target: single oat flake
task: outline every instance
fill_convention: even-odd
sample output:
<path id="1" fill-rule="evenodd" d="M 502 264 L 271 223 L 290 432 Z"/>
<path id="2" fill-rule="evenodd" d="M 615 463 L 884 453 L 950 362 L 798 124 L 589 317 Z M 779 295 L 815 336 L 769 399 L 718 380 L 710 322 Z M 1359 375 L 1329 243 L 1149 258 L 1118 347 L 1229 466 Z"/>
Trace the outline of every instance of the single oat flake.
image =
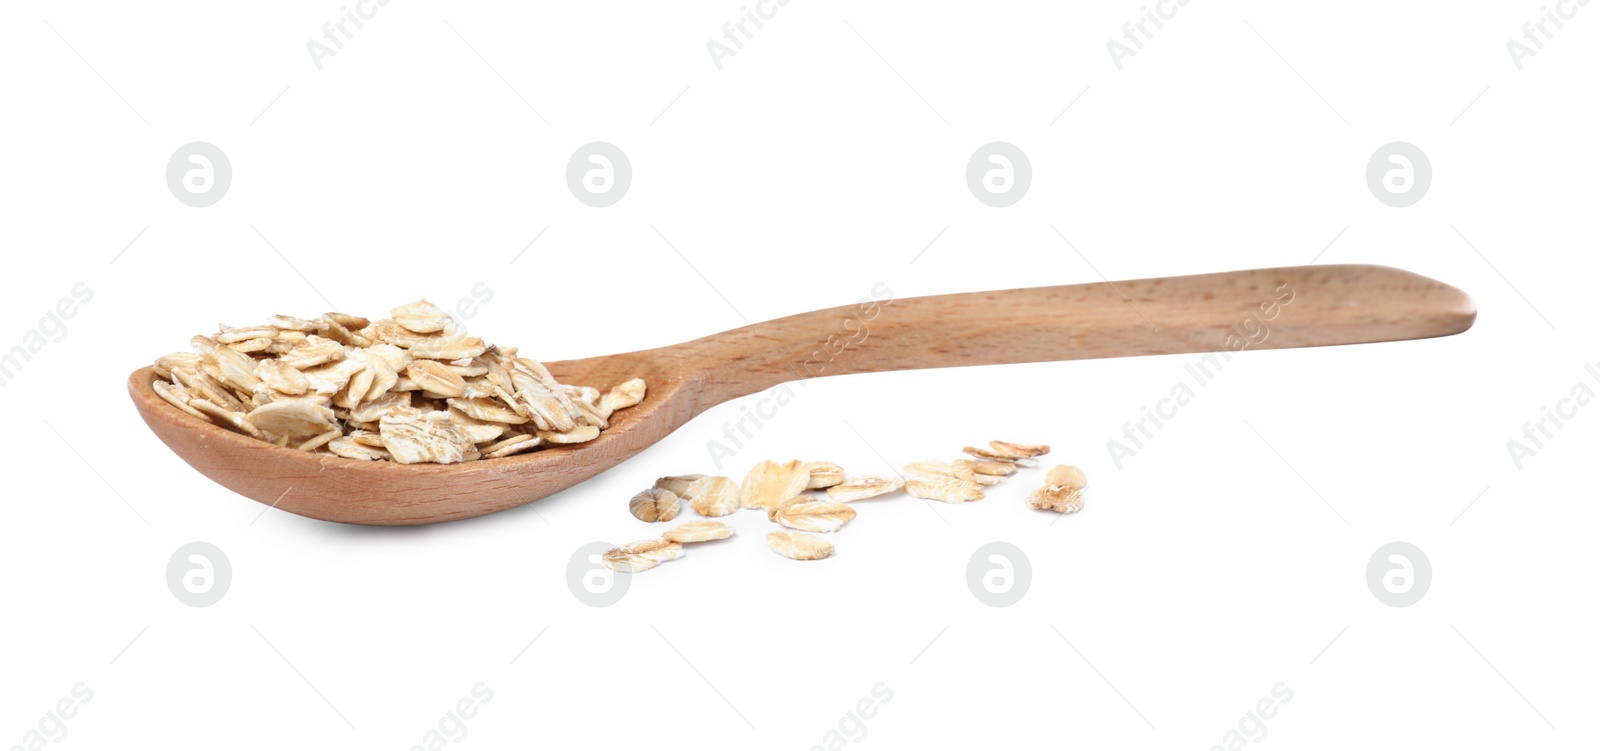
<path id="1" fill-rule="evenodd" d="M 640 492 L 631 498 L 629 505 L 630 512 L 637 518 L 646 522 L 666 522 L 676 518 L 680 510 L 680 497 L 670 491 L 652 488 Z"/>
<path id="2" fill-rule="evenodd" d="M 1032 492 L 1025 500 L 1031 509 L 1054 511 L 1060 513 L 1075 513 L 1083 508 L 1083 491 L 1087 484 L 1086 477 L 1081 469 L 1068 465 L 1057 465 L 1048 471 L 1045 479 L 1046 485 Z"/>
<path id="3" fill-rule="evenodd" d="M 682 524 L 669 530 L 661 536 L 665 540 L 680 543 L 691 543 L 715 540 L 725 539 L 733 535 L 734 531 L 731 527 L 721 522 L 709 520 L 697 520 Z"/>
<path id="4" fill-rule="evenodd" d="M 1083 509 L 1083 494 L 1081 489 L 1063 485 L 1048 485 L 1035 490 L 1027 496 L 1026 502 L 1029 507 L 1036 510 L 1046 510 L 1062 513 L 1074 513 Z"/>
<path id="5" fill-rule="evenodd" d="M 772 522 L 777 522 L 777 517 L 780 512 L 789 506 L 800 503 L 814 501 L 811 497 L 801 495 L 782 501 L 767 508 L 767 519 Z"/>
<path id="6" fill-rule="evenodd" d="M 907 477 L 949 477 L 980 485 L 991 485 L 999 483 L 1003 478 L 997 475 L 986 474 L 977 472 L 972 465 L 964 460 L 958 460 L 954 462 L 941 462 L 924 460 L 906 465 L 903 469 Z"/>
<path id="7" fill-rule="evenodd" d="M 859 476 L 849 478 L 837 485 L 828 488 L 827 493 L 830 499 L 837 502 L 850 502 L 880 496 L 900 489 L 904 482 L 899 478 L 887 478 L 875 476 Z"/>
<path id="8" fill-rule="evenodd" d="M 992 450 L 1007 455 L 1011 458 L 1027 458 L 1036 457 L 1050 452 L 1050 447 L 1044 444 L 1032 445 L 1015 443 L 995 440 L 989 442 Z"/>
<path id="9" fill-rule="evenodd" d="M 685 487 L 681 495 L 689 501 L 691 507 L 695 512 L 708 517 L 721 517 L 730 515 L 740 509 L 739 486 L 730 478 L 718 476 L 696 478 Z M 660 487 L 660 479 L 656 485 Z"/>
<path id="10" fill-rule="evenodd" d="M 1082 470 L 1074 466 L 1066 465 L 1057 465 L 1047 472 L 1045 479 L 1046 485 L 1055 485 L 1066 486 L 1079 491 L 1087 486 L 1086 478 Z"/>
<path id="11" fill-rule="evenodd" d="M 845 473 L 843 468 L 839 465 L 828 462 L 806 462 L 804 466 L 810 474 L 806 489 L 811 490 L 825 489 L 839 484 L 845 480 Z"/>
<path id="12" fill-rule="evenodd" d="M 607 414 L 617 410 L 637 405 L 643 400 L 646 393 L 646 384 L 642 379 L 634 378 L 615 386 L 602 397 L 600 401 Z"/>
<path id="13" fill-rule="evenodd" d="M 804 501 L 783 506 L 776 513 L 775 520 L 783 526 L 802 531 L 830 533 L 837 531 L 857 516 L 856 510 L 847 504 L 830 502 Z"/>
<path id="14" fill-rule="evenodd" d="M 788 531 L 775 531 L 766 536 L 769 548 L 778 554 L 794 560 L 817 560 L 827 558 L 834 554 L 834 545 L 814 535 Z"/>
<path id="15" fill-rule="evenodd" d="M 159 357 L 152 367 L 160 378 L 151 386 L 159 397 L 188 414 L 286 448 L 356 460 L 407 463 L 446 463 L 503 458 L 551 446 L 580 444 L 595 440 L 609 425 L 613 412 L 638 404 L 646 397 L 646 382 L 637 378 L 609 385 L 610 390 L 558 383 L 542 363 L 468 335 L 454 318 L 424 299 L 394 308 L 389 319 L 374 320 L 335 312 L 309 319 L 276 314 L 264 326 L 220 327 L 216 335 L 193 338 L 194 351 Z"/>
<path id="16" fill-rule="evenodd" d="M 985 497 L 983 491 L 979 485 L 955 478 L 935 476 L 923 476 L 908 479 L 905 485 L 905 490 L 908 495 L 927 500 L 935 500 L 955 504 L 981 500 Z"/>
<path id="17" fill-rule="evenodd" d="M 1034 445 L 1020 444 L 1002 441 L 991 441 L 988 448 L 973 447 L 969 446 L 964 448 L 964 452 L 978 459 L 1008 462 L 1020 467 L 1033 467 L 1038 465 L 1035 457 L 1048 453 L 1051 448 L 1047 445 Z"/>
<path id="18" fill-rule="evenodd" d="M 740 489 L 741 502 L 744 507 L 767 509 L 780 502 L 801 494 L 810 480 L 810 471 L 798 459 L 782 463 L 765 461 L 757 465 L 746 475 Z"/>
<path id="19" fill-rule="evenodd" d="M 706 475 L 694 474 L 667 476 L 659 478 L 655 481 L 654 487 L 659 489 L 668 490 L 680 496 L 688 497 L 687 490 L 693 483 L 705 477 Z"/>
<path id="20" fill-rule="evenodd" d="M 967 467 L 976 473 L 993 476 L 1008 476 L 1017 473 L 1017 466 L 1009 461 L 983 459 L 960 459 L 951 463 Z"/>
<path id="21" fill-rule="evenodd" d="M 681 543 L 660 539 L 640 540 L 614 549 L 602 555 L 602 564 L 617 572 L 636 573 L 649 570 L 667 561 L 676 560 L 684 555 Z"/>

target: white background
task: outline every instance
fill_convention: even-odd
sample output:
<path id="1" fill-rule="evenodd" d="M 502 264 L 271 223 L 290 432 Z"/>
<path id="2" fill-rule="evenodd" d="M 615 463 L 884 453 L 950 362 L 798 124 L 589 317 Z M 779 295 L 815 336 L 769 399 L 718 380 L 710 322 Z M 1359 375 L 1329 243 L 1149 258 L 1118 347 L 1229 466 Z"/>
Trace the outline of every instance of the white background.
<path id="1" fill-rule="evenodd" d="M 1117 71 L 1105 44 L 1139 16 L 1138 3 L 1014 3 L 969 10 L 792 0 L 718 71 L 706 49 L 739 4 L 457 5 L 396 0 L 317 70 L 304 44 L 340 15 L 337 3 L 119 5 L 11 2 L 0 13 L 4 275 L 0 347 L 11 348 L 79 281 L 94 297 L 4 389 L 5 522 L 0 525 L 0 747 L 20 743 L 79 681 L 94 691 L 50 747 L 411 748 L 481 681 L 494 692 L 453 746 L 812 748 L 881 681 L 893 694 L 849 746 L 1211 748 L 1281 681 L 1294 691 L 1252 747 L 1573 747 L 1595 743 L 1594 457 L 1600 419 L 1583 410 L 1519 471 L 1505 445 L 1578 383 L 1600 355 L 1593 312 L 1597 6 L 1585 6 L 1519 71 L 1504 46 L 1540 15 L 1539 3 L 1349 3 L 1331 7 L 1193 0 Z M 870 473 L 993 438 L 1047 442 L 1091 478 L 1086 510 L 1059 520 L 1022 506 L 1038 469 L 965 506 L 866 501 L 826 562 L 796 564 L 766 550 L 760 514 L 733 516 L 738 536 L 636 577 L 620 604 L 590 609 L 567 591 L 564 568 L 576 547 L 658 534 L 626 513 L 626 499 L 661 474 L 714 471 L 705 446 L 757 398 L 721 405 L 607 475 L 525 508 L 475 520 L 419 529 L 357 529 L 269 511 L 202 478 L 146 432 L 123 391 L 127 373 L 216 325 L 336 310 L 375 315 L 420 296 L 448 306 L 484 281 L 495 293 L 468 327 L 548 361 L 663 345 L 756 321 L 855 301 L 883 281 L 900 297 L 1311 263 L 1398 265 L 1462 287 L 1479 302 L 1479 325 L 1458 338 L 1239 357 L 1121 470 L 1105 445 L 1184 377 L 1187 356 L 871 375 L 811 381 L 723 470 L 736 476 L 760 459 L 824 459 Z M 1009 209 L 988 208 L 967 192 L 963 169 L 977 146 L 1000 139 L 1026 151 L 1035 173 L 1030 193 Z M 618 144 L 634 165 L 632 189 L 609 209 L 580 205 L 563 180 L 567 158 L 591 140 Z M 1367 558 L 1394 539 L 1417 544 L 1433 562 L 1433 587 L 1416 606 L 1391 609 L 1367 591 Z M 233 163 L 232 189 L 209 209 L 179 204 L 164 183 L 167 158 L 191 140 L 217 144 Z M 222 602 L 199 610 L 177 602 L 163 580 L 168 556 L 195 539 L 224 549 L 235 575 Z M 1411 208 L 1385 207 L 1365 187 L 1367 158 L 1392 140 L 1417 144 L 1433 163 L 1433 187 Z M 1021 547 L 1035 572 L 1030 591 L 1010 608 L 984 606 L 966 588 L 968 556 L 995 539 Z"/>

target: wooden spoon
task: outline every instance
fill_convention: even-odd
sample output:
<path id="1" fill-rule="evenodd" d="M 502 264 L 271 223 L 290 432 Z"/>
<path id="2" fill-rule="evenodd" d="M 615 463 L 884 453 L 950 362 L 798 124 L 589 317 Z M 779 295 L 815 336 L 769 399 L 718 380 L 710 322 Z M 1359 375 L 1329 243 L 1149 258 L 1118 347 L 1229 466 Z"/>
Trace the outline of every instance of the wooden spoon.
<path id="1" fill-rule="evenodd" d="M 148 366 L 133 373 L 127 385 L 140 415 L 161 440 L 194 468 L 234 492 L 293 513 L 322 520 L 371 525 L 417 525 L 475 517 L 526 504 L 570 487 L 626 460 L 716 404 L 799 378 L 894 370 L 1255 349 L 1291 348 L 1429 338 L 1462 333 L 1475 322 L 1475 305 L 1468 295 L 1448 285 L 1406 271 L 1371 265 L 1328 265 L 921 297 L 839 307 L 791 316 L 657 349 L 546 364 L 561 382 L 606 388 L 636 375 L 648 381 L 648 395 L 641 404 L 618 412 L 598 439 L 584 444 L 544 449 L 511 457 L 449 465 L 366 462 L 278 447 L 188 415 L 159 398 L 150 387 L 157 375 Z M 659 474 L 693 471 L 696 467 L 669 467 Z"/>

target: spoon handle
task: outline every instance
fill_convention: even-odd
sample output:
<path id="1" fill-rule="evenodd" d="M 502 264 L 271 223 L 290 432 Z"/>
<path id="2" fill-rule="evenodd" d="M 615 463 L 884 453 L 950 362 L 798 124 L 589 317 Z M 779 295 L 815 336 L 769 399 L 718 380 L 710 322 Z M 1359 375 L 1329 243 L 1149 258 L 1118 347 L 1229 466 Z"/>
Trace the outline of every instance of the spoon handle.
<path id="1" fill-rule="evenodd" d="M 1329 265 L 1276 268 L 1186 276 L 893 299 L 891 290 L 879 284 L 871 301 L 775 319 L 658 350 L 655 354 L 677 361 L 685 374 L 698 374 L 704 407 L 801 378 L 910 369 L 1187 353 L 1306 347 L 1418 339 L 1459 334 L 1472 326 L 1476 313 L 1472 298 L 1454 287 L 1408 271 L 1374 265 Z"/>

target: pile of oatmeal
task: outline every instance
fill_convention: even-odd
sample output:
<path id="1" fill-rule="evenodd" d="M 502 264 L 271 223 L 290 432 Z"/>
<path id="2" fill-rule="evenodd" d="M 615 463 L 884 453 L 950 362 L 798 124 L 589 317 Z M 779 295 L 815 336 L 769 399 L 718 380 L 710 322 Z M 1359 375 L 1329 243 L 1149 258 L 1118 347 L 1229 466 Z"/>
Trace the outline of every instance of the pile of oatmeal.
<path id="1" fill-rule="evenodd" d="M 332 312 L 311 320 L 277 315 L 261 326 L 229 327 L 192 340 L 195 351 L 170 354 L 155 361 L 155 392 L 172 405 L 192 415 L 282 447 L 309 452 L 324 452 L 355 460 L 444 464 L 504 457 L 552 445 L 585 443 L 598 437 L 615 411 L 641 403 L 647 388 L 637 377 L 600 392 L 596 387 L 559 384 L 540 362 L 468 335 L 452 317 L 424 299 L 392 309 L 390 319 L 374 320 Z"/>

